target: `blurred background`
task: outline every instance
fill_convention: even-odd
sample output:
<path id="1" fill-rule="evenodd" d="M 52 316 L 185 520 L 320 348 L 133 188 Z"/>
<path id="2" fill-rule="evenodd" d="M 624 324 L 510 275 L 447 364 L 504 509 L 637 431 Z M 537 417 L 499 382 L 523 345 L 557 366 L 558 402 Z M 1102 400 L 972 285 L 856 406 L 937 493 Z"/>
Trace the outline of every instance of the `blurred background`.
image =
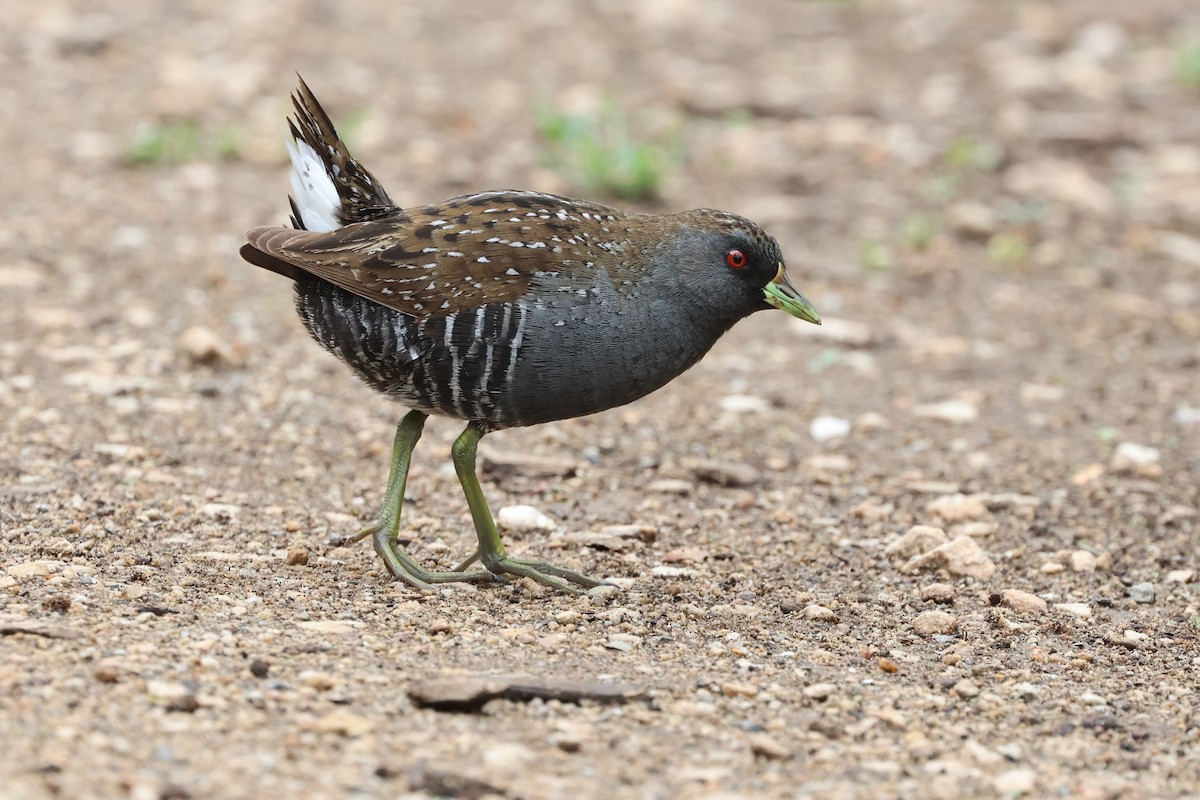
<path id="1" fill-rule="evenodd" d="M 385 581 L 368 548 L 339 546 L 380 503 L 392 428 L 402 410 L 364 389 L 302 332 L 286 282 L 237 258 L 245 229 L 286 222 L 288 95 L 302 73 L 360 159 L 404 206 L 483 189 L 530 188 L 659 212 L 707 205 L 750 216 L 780 239 L 793 279 L 827 319 L 822 329 L 763 313 L 735 328 L 703 363 L 657 395 L 609 414 L 490 437 L 492 503 L 532 502 L 572 533 L 634 523 L 657 532 L 651 545 L 558 546 L 591 571 L 646 580 L 653 568 L 683 564 L 694 578 L 670 590 L 678 603 L 837 604 L 904 595 L 876 545 L 917 522 L 964 526 L 1001 565 L 991 585 L 1124 609 L 1128 586 L 1159 585 L 1159 603 L 1061 635 L 1064 649 L 1128 627 L 1194 644 L 1195 594 L 1166 594 L 1165 574 L 1194 573 L 1200 457 L 1200 6 L 1192 0 L 1111 1 L 867 0 L 435 3 L 302 0 L 6 3 L 0 39 L 0 562 L 8 567 L 0 614 L 44 616 L 63 602 L 93 633 L 87 660 L 121 654 L 140 675 L 178 675 L 184 662 L 129 649 L 124 629 L 145 605 L 204 608 L 206 624 L 236 626 L 247 594 L 267 596 L 273 614 L 360 614 L 415 601 Z M 472 541 L 447 455 L 458 425 L 433 420 L 416 458 L 408 524 L 421 558 L 451 560 Z M 690 739 L 629 737 L 628 764 L 721 761 L 724 728 Z M 81 702 L 71 688 L 16 711 L 34 732 L 4 749 L 49 764 L 55 738 L 34 719 Z M 3 672 L 13 685 L 72 674 L 79 661 L 52 647 Z M 679 639 L 687 675 L 737 674 L 733 659 Z M 827 648 L 857 654 L 860 641 L 892 641 L 888 627 L 852 630 Z M 584 646 L 578 651 L 626 677 L 654 667 Z M 286 573 L 281 552 L 305 546 L 326 572 Z M 180 635 L 169 619 L 141 635 L 170 653 Z M 361 776 L 299 774 L 323 761 L 313 754 L 293 778 L 353 785 Z M 255 558 L 227 571 L 195 555 L 220 551 Z M 502 621 L 527 611 L 503 594 L 484 601 Z M 1081 551 L 1112 571 L 1101 579 L 1070 566 Z M 459 666 L 492 665 L 496 651 L 443 656 Z M 504 639 L 505 668 L 541 662 Z M 533 468 L 502 463 L 518 447 L 542 459 Z M 112 742 L 75 756 L 112 766 Z M 582 767 L 557 765 L 560 789 L 583 777 Z M 255 774 L 230 737 L 229 768 Z M 821 763 L 829 780 L 838 779 L 846 753 Z M 776 641 L 804 637 L 785 616 Z M 127 785 L 165 787 L 155 770 Z M 544 541 L 531 535 L 513 549 L 537 553 Z M 67 771 L 66 786 L 87 787 L 87 773 Z M 892 788 L 911 771 L 873 775 Z M 478 630 L 485 621 L 454 618 L 459 630 Z M 1165 793 L 1178 772 L 1153 776 Z M 953 797 L 961 775 L 940 774 Z M 1186 707 L 1170 730 L 1184 736 Z M 854 625 L 884 624 L 864 611 Z M 707 787 L 742 785 L 718 775 Z"/>

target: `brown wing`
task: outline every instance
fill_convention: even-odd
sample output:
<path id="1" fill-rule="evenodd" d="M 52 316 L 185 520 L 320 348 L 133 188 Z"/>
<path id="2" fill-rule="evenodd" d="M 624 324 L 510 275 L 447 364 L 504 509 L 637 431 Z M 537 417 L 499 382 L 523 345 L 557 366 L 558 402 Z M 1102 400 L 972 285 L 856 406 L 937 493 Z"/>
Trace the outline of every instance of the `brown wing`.
<path id="1" fill-rule="evenodd" d="M 628 246 L 628 217 L 613 209 L 540 193 L 492 192 L 455 198 L 437 206 L 406 210 L 386 219 L 357 223 L 324 233 L 282 228 L 257 228 L 249 232 L 241 253 L 247 261 L 294 278 L 297 270 L 314 275 L 357 295 L 415 317 L 440 316 L 490 303 L 515 301 L 525 295 L 536 277 L 560 277 L 565 285 L 597 278 L 612 255 Z"/>

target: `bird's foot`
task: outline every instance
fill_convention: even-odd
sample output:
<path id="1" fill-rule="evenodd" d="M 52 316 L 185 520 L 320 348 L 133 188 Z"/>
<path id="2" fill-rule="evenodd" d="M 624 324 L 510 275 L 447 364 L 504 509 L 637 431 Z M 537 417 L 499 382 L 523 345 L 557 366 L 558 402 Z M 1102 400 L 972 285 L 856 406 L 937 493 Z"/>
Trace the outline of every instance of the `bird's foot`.
<path id="1" fill-rule="evenodd" d="M 593 578 L 572 570 L 539 561 L 514 558 L 506 555 L 483 559 L 486 570 L 497 577 L 511 576 L 528 578 L 540 584 L 572 594 L 581 594 L 587 589 L 605 585 L 605 581 Z M 465 569 L 474 559 L 469 559 L 458 566 Z"/>
<path id="2" fill-rule="evenodd" d="M 377 521 L 357 533 L 350 541 L 355 542 L 370 537 L 375 551 L 384 561 L 390 573 L 397 579 L 416 589 L 427 591 L 434 589 L 436 584 L 456 582 L 484 582 L 502 580 L 497 574 L 485 569 L 467 570 L 471 562 L 466 562 L 454 570 L 446 571 L 427 569 L 419 564 L 401 548 L 390 526 L 381 521 Z"/>

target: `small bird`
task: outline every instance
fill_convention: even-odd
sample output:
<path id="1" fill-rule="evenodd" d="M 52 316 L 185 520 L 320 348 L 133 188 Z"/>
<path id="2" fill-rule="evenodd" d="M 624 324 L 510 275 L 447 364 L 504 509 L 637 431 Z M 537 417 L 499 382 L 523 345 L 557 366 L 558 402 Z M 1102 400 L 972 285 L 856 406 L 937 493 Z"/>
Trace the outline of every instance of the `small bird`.
<path id="1" fill-rule="evenodd" d="M 788 281 L 778 243 L 753 222 L 729 212 L 701 209 L 661 215 L 629 213 L 591 202 L 529 191 L 482 191 L 419 207 L 400 209 L 372 174 L 353 158 L 309 87 L 300 79 L 289 129 L 291 227 L 260 227 L 249 231 L 239 253 L 246 261 L 294 280 L 296 308 L 310 334 L 370 386 L 411 409 L 396 427 L 386 494 L 376 520 L 353 539 L 369 538 L 393 576 L 420 590 L 451 581 L 490 581 L 521 577 L 576 594 L 603 582 L 568 569 L 508 555 L 476 476 L 476 445 L 487 432 L 582 416 L 626 404 L 660 388 L 696 363 L 732 325 L 753 312 L 773 307 L 820 325 L 819 313 Z M 475 552 L 451 570 L 428 570 L 406 553 L 397 540 L 410 458 L 429 413 L 448 416 L 468 423 L 452 447 L 452 458 L 479 540 Z"/>

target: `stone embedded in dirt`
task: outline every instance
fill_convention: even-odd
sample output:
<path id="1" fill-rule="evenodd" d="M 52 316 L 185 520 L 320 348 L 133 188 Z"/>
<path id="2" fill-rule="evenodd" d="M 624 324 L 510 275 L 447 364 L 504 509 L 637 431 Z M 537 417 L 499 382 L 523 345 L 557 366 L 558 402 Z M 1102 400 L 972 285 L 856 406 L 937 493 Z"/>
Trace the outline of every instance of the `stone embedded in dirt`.
<path id="1" fill-rule="evenodd" d="M 818 443 L 845 436 L 851 431 L 851 424 L 850 420 L 828 415 L 822 415 L 814 418 L 810 423 L 809 430 L 810 436 Z"/>
<path id="2" fill-rule="evenodd" d="M 506 531 L 521 532 L 544 531 L 553 531 L 557 527 L 553 520 L 534 507 L 527 505 L 514 505 L 500 508 L 496 516 L 496 522 L 499 528 Z"/>
<path id="3" fill-rule="evenodd" d="M 707 560 L 710 556 L 710 552 L 703 548 L 695 546 L 686 546 L 688 547 L 677 548 L 666 552 L 663 556 L 663 561 L 667 563 L 681 563 L 685 562 L 698 563 Z"/>
<path id="4" fill-rule="evenodd" d="M 268 677 L 270 669 L 270 662 L 260 658 L 254 658 L 249 665 L 249 670 L 254 677 L 261 679 Z"/>
<path id="5" fill-rule="evenodd" d="M 1192 581 L 1196 573 L 1195 569 L 1181 569 L 1168 571 L 1164 578 L 1164 583 L 1175 583 L 1186 584 Z"/>
<path id="6" fill-rule="evenodd" d="M 752 684 L 739 682 L 728 682 L 721 685 L 721 693 L 727 697 L 739 697 L 752 698 L 758 695 L 759 689 Z"/>
<path id="7" fill-rule="evenodd" d="M 1097 556 L 1089 551 L 1081 550 L 1076 550 L 1069 553 L 1069 564 L 1072 571 L 1077 572 L 1088 573 L 1096 571 L 1097 567 Z"/>
<path id="8" fill-rule="evenodd" d="M 982 203 L 974 201 L 960 201 L 949 206 L 946 211 L 946 220 L 951 230 L 965 238 L 985 241 L 997 232 L 998 218 L 996 212 L 990 207 Z"/>
<path id="9" fill-rule="evenodd" d="M 313 670 L 304 670 L 299 673 L 298 679 L 302 685 L 320 692 L 329 691 L 333 689 L 337 683 L 335 676 L 323 671 Z"/>
<path id="10" fill-rule="evenodd" d="M 208 519 L 219 521 L 228 521 L 232 519 L 241 511 L 241 507 L 237 505 L 225 503 L 208 503 L 198 507 L 197 512 L 199 515 Z"/>
<path id="11" fill-rule="evenodd" d="M 1139 604 L 1153 604 L 1156 600 L 1156 587 L 1154 583 L 1148 582 L 1140 582 L 1129 587 L 1128 592 L 1130 599 Z"/>
<path id="12" fill-rule="evenodd" d="M 409 687 L 408 696 L 417 706 L 441 711 L 478 712 L 488 702 L 494 699 L 506 699 L 519 702 L 528 702 L 535 699 L 552 700 L 569 703 L 576 703 L 586 700 L 608 704 L 619 704 L 645 699 L 648 695 L 644 687 L 633 684 L 605 683 L 536 677 L 495 675 L 450 675 L 445 677 L 420 681 Z"/>
<path id="13" fill-rule="evenodd" d="M 756 395 L 732 394 L 721 397 L 718 402 L 719 409 L 736 414 L 751 413 L 758 413 L 770 410 L 771 404 L 767 399 Z"/>
<path id="14" fill-rule="evenodd" d="M 979 695 L 980 689 L 978 685 L 973 681 L 969 679 L 961 679 L 954 684 L 953 689 L 954 693 L 963 699 L 971 699 Z"/>
<path id="15" fill-rule="evenodd" d="M 1066 569 L 1065 565 L 1055 561 L 1051 561 L 1042 564 L 1039 569 L 1043 574 L 1059 574 L 1065 571 Z"/>
<path id="16" fill-rule="evenodd" d="M 541 455 L 513 450 L 500 450 L 480 445 L 477 455 L 480 473 L 498 480 L 516 476 L 532 478 L 560 478 L 571 477 L 578 472 L 580 465 L 576 459 Z"/>
<path id="17" fill-rule="evenodd" d="M 7 575 L 17 579 L 37 577 L 47 577 L 60 570 L 63 562 L 55 562 L 40 560 L 10 565 L 5 570 Z"/>
<path id="18" fill-rule="evenodd" d="M 179 340 L 180 347 L 192 362 L 205 365 L 228 364 L 235 364 L 237 360 L 236 350 L 211 329 L 203 326 L 192 326 L 184 331 Z"/>
<path id="19" fill-rule="evenodd" d="M 1057 603 L 1052 606 L 1055 610 L 1064 612 L 1083 619 L 1091 617 L 1092 613 L 1091 607 L 1087 604 L 1083 603 Z"/>
<path id="20" fill-rule="evenodd" d="M 915 632 L 923 636 L 930 636 L 938 634 L 952 634 L 957 630 L 958 621 L 955 616 L 943 611 L 930 610 L 922 612 L 913 619 L 912 626 Z"/>
<path id="21" fill-rule="evenodd" d="M 598 585 L 587 590 L 586 594 L 590 599 L 606 602 L 616 597 L 621 593 L 621 588 L 610 583 Z"/>
<path id="22" fill-rule="evenodd" d="M 305 547 L 295 546 L 287 549 L 285 560 L 287 564 L 291 566 L 306 566 L 309 562 L 309 552 Z"/>
<path id="23" fill-rule="evenodd" d="M 110 660 L 105 660 L 98 663 L 93 670 L 93 677 L 101 683 L 112 684 L 119 682 L 122 676 L 129 673 L 130 671 L 118 663 Z"/>
<path id="24" fill-rule="evenodd" d="M 890 421 L 880 413 L 872 411 L 862 413 L 854 422 L 853 425 L 854 430 L 864 432 L 887 429 L 890 425 Z"/>
<path id="25" fill-rule="evenodd" d="M 1037 773 L 1034 769 L 1027 767 L 1017 767 L 1003 772 L 992 779 L 992 785 L 997 795 L 1001 797 L 1012 798 L 1022 797 L 1030 794 L 1037 787 Z"/>
<path id="26" fill-rule="evenodd" d="M 831 696 L 837 692 L 837 686 L 832 683 L 816 683 L 808 686 L 802 690 L 802 694 L 809 699 L 824 700 Z"/>
<path id="27" fill-rule="evenodd" d="M 949 604 L 954 602 L 956 597 L 956 590 L 952 585 L 943 583 L 934 583 L 926 586 L 921 589 L 920 594 L 922 600 L 930 601 L 941 604 Z"/>
<path id="28" fill-rule="evenodd" d="M 1200 407 L 1193 407 L 1184 405 L 1177 408 L 1172 417 L 1173 422 L 1177 425 L 1181 426 L 1194 425 L 1200 424 Z"/>
<path id="29" fill-rule="evenodd" d="M 888 503 L 880 503 L 869 500 L 865 500 L 851 508 L 851 514 L 854 518 L 862 520 L 869 523 L 874 522 L 880 522 L 888 518 L 895 510 L 894 504 Z"/>
<path id="30" fill-rule="evenodd" d="M 809 620 L 827 622 L 837 622 L 837 615 L 830 609 L 824 606 L 814 604 L 806 606 L 803 610 L 803 616 Z"/>
<path id="31" fill-rule="evenodd" d="M 971 577 L 979 581 L 989 580 L 995 574 L 996 566 L 974 539 L 967 536 L 960 536 L 932 550 L 912 558 L 899 568 L 904 575 L 931 569 L 941 568 L 946 570 L 950 575 Z"/>
<path id="32" fill-rule="evenodd" d="M 913 406 L 913 414 L 919 418 L 932 419 L 955 424 L 963 424 L 976 421 L 979 415 L 977 404 L 964 400 L 947 400 L 938 403 L 920 404 Z"/>
<path id="33" fill-rule="evenodd" d="M 966 495 L 959 493 L 951 495 L 942 496 L 928 502 L 925 507 L 926 511 L 947 523 L 954 523 L 977 519 L 988 515 L 988 508 L 983 498 L 978 495 Z"/>
<path id="34" fill-rule="evenodd" d="M 888 545 L 885 549 L 885 555 L 897 559 L 910 559 L 921 554 L 930 552 L 940 546 L 946 544 L 949 540 L 944 531 L 940 528 L 924 525 L 915 525 L 898 539 Z"/>
<path id="35" fill-rule="evenodd" d="M 1142 477 L 1156 478 L 1162 476 L 1162 468 L 1160 464 L 1161 452 L 1156 448 L 1133 442 L 1122 442 L 1116 448 L 1108 466 L 1116 474 L 1130 474 Z"/>
<path id="36" fill-rule="evenodd" d="M 761 474 L 757 468 L 745 463 L 711 460 L 705 460 L 690 464 L 691 473 L 700 481 L 727 487 L 737 487 L 750 486 L 758 483 L 761 479 Z"/>
<path id="37" fill-rule="evenodd" d="M 1023 383 L 1020 388 L 1020 400 L 1025 406 L 1045 405 L 1060 402 L 1065 396 L 1065 388 L 1061 386 L 1031 383 Z"/>
<path id="38" fill-rule="evenodd" d="M 1080 487 L 1091 483 L 1103 475 L 1105 471 L 1104 465 L 1098 463 L 1092 463 L 1082 468 L 1075 473 L 1069 481 L 1073 486 Z"/>
<path id="39" fill-rule="evenodd" d="M 688 578 L 693 577 L 698 573 L 695 569 L 683 567 L 659 565 L 651 568 L 651 574 L 653 577 L 668 578 Z"/>
<path id="40" fill-rule="evenodd" d="M 71 639 L 82 638 L 85 634 L 81 631 L 67 626 L 35 620 L 0 620 L 0 636 L 19 634 L 32 635 L 55 639 Z"/>
<path id="41" fill-rule="evenodd" d="M 1001 592 L 1001 603 L 1008 608 L 1023 614 L 1044 613 L 1048 608 L 1047 601 L 1031 593 L 1014 589 L 1008 589 Z"/>
<path id="42" fill-rule="evenodd" d="M 1200 511 L 1190 506 L 1179 504 L 1173 504 L 1156 518 L 1156 523 L 1164 527 L 1177 524 L 1182 521 L 1194 519 L 1200 515 Z"/>
<path id="43" fill-rule="evenodd" d="M 188 713 L 196 711 L 200 705 L 195 693 L 197 687 L 190 681 L 182 682 L 159 680 L 149 680 L 146 684 L 146 691 L 153 703 L 163 706 L 167 710 Z"/>
<path id="44" fill-rule="evenodd" d="M 686 480 L 669 478 L 663 478 L 650 482 L 646 487 L 646 491 L 650 493 L 655 493 L 681 495 L 686 495 L 691 493 L 694 488 L 694 484 Z"/>
<path id="45" fill-rule="evenodd" d="M 345 737 L 358 737 L 367 735 L 374 729 L 375 725 L 370 719 L 344 709 L 336 709 L 315 720 L 314 729 L 318 731 L 336 734 Z"/>
<path id="46" fill-rule="evenodd" d="M 838 453 L 819 453 L 805 459 L 803 465 L 806 471 L 815 473 L 842 474 L 850 471 L 853 467 L 853 463 L 848 456 Z"/>
<path id="47" fill-rule="evenodd" d="M 785 746 L 772 736 L 764 732 L 757 732 L 749 736 L 747 741 L 752 754 L 756 757 L 774 761 L 787 759 L 791 754 Z"/>

